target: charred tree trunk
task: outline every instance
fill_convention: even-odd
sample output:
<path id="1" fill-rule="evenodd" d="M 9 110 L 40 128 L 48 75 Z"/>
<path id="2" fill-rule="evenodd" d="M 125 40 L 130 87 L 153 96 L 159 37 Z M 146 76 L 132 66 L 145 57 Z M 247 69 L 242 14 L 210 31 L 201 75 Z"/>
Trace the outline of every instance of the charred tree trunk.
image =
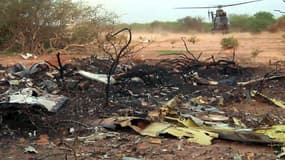
<path id="1" fill-rule="evenodd" d="M 130 44 L 132 40 L 132 34 L 130 29 L 128 28 L 124 28 L 113 34 L 109 37 L 107 37 L 107 39 L 111 38 L 117 35 L 122 32 L 127 31 L 129 34 L 129 38 L 127 43 L 121 48 L 119 52 L 115 53 L 115 57 L 112 63 L 108 72 L 107 79 L 107 83 L 105 89 L 105 106 L 109 106 L 110 90 L 110 83 L 111 77 L 114 73 L 119 63 L 121 58 L 125 56 L 126 54 L 125 50 L 127 49 Z M 115 50 L 116 52 L 116 49 Z"/>

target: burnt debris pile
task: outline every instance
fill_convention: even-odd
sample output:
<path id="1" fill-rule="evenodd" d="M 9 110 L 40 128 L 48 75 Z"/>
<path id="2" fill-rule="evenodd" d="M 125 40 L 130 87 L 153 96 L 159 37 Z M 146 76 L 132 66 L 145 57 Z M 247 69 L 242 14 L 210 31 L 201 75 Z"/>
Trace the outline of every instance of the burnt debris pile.
<path id="1" fill-rule="evenodd" d="M 103 131 L 101 127 L 113 130 L 130 129 L 141 135 L 155 137 L 166 135 L 170 135 L 180 139 L 185 138 L 189 141 L 203 145 L 210 145 L 213 139 L 222 139 L 245 142 L 273 144 L 281 144 L 285 142 L 284 132 L 285 112 L 284 82 L 285 74 L 281 67 L 252 68 L 240 66 L 235 60 L 235 53 L 231 59 L 217 59 L 213 56 L 202 60 L 202 53 L 197 56 L 190 52 L 185 43 L 186 53 L 177 58 L 159 61 L 152 60 L 138 61 L 120 57 L 120 51 L 115 58 L 109 58 L 93 56 L 80 59 L 74 59 L 70 63 L 62 64 L 60 52 L 55 57 L 58 63 L 54 64 L 47 61 L 34 64 L 30 66 L 26 66 L 20 63 L 7 67 L 0 66 L 1 73 L 0 90 L 0 136 L 34 136 L 45 134 L 56 137 L 76 135 L 79 141 L 85 141 L 97 135 L 98 131 L 114 136 L 113 132 Z M 67 142 L 76 140 L 68 138 Z M 84 137 L 87 133 L 91 136 Z"/>

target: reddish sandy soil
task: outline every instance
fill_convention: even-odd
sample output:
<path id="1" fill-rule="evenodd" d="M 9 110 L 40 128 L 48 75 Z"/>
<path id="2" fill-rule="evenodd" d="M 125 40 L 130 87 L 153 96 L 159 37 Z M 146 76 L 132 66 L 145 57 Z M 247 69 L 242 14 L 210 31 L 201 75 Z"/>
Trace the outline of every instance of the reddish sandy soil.
<path id="1" fill-rule="evenodd" d="M 185 51 L 185 48 L 181 40 L 181 37 L 185 37 L 186 40 L 194 36 L 199 40 L 195 44 L 189 43 L 188 44 L 189 49 L 195 54 L 200 54 L 198 53 L 203 52 L 204 57 L 208 58 L 211 54 L 218 57 L 231 56 L 232 50 L 222 50 L 221 47 L 220 42 L 222 38 L 234 36 L 239 42 L 239 46 L 236 51 L 236 55 L 237 59 L 243 63 L 252 63 L 256 62 L 258 63 L 262 62 L 267 64 L 269 60 L 275 61 L 280 60 L 285 60 L 285 39 L 281 37 L 284 33 L 278 32 L 280 33 L 264 33 L 260 34 L 242 33 L 238 33 L 222 34 L 218 33 L 208 34 L 173 34 L 169 33 L 153 34 L 138 34 L 134 37 L 140 36 L 144 37 L 155 42 L 151 43 L 142 53 L 143 54 L 138 54 L 138 57 L 145 58 L 164 58 L 163 54 L 160 54 L 161 51 L 178 51 Z M 252 58 L 251 53 L 256 49 L 262 51 L 256 58 Z"/>
<path id="2" fill-rule="evenodd" d="M 221 47 L 220 42 L 222 38 L 229 37 L 233 36 L 239 40 L 239 46 L 236 51 L 236 57 L 240 63 L 250 64 L 257 63 L 263 63 L 267 64 L 271 60 L 272 62 L 280 60 L 285 60 L 285 39 L 281 36 L 285 33 L 281 32 L 276 33 L 263 33 L 259 34 L 243 33 L 236 33 L 224 34 L 218 33 L 208 34 L 194 33 L 184 34 L 162 33 L 157 33 L 153 34 L 149 33 L 134 33 L 134 39 L 133 43 L 139 43 L 139 36 L 154 42 L 148 43 L 143 43 L 140 45 L 146 45 L 147 47 L 135 55 L 135 58 L 140 59 L 157 59 L 174 58 L 176 55 L 169 55 L 164 53 L 174 53 L 186 51 L 184 45 L 180 37 L 185 37 L 186 40 L 194 36 L 198 39 L 195 44 L 189 43 L 188 44 L 189 49 L 195 54 L 197 55 L 201 52 L 203 52 L 202 58 L 207 58 L 212 55 L 216 57 L 227 57 L 232 56 L 232 50 L 222 50 Z M 56 64 L 56 55 L 44 55 L 40 56 L 36 59 L 24 60 L 20 56 L 16 55 L 0 55 L 0 64 L 5 65 L 12 65 L 18 62 L 20 62 L 28 65 L 39 61 L 46 60 Z M 64 54 L 63 52 L 62 57 L 63 63 L 67 62 L 74 57 L 83 57 L 89 55 L 84 55 L 80 54 L 74 55 Z M 251 53 L 256 49 L 262 52 L 255 58 L 252 57 Z"/>
<path id="3" fill-rule="evenodd" d="M 4 66 L 10 66 L 16 63 L 22 63 L 28 66 L 34 63 L 45 61 L 48 61 L 52 63 L 53 64 L 57 64 L 57 62 L 56 55 L 41 55 L 36 57 L 38 58 L 33 58 L 25 60 L 21 56 L 17 55 L 0 55 L 0 64 L 2 64 Z M 72 61 L 72 58 L 85 57 L 88 55 L 76 55 L 62 54 L 61 57 L 61 59 L 63 63 L 67 63 Z"/>

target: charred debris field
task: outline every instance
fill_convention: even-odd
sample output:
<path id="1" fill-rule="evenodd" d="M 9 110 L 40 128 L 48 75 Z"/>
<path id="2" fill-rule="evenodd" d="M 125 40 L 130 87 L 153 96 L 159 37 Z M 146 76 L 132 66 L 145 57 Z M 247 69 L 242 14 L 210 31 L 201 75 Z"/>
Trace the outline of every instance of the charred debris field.
<path id="1" fill-rule="evenodd" d="M 244 66 L 237 63 L 234 56 L 227 59 L 217 59 L 213 56 L 207 59 L 203 59 L 187 51 L 174 59 L 137 61 L 130 59 L 123 59 L 110 73 L 110 68 L 116 59 L 105 59 L 95 56 L 74 59 L 69 63 L 61 64 L 60 54 L 54 57 L 59 61 L 57 65 L 46 62 L 36 63 L 30 66 L 25 66 L 20 63 L 7 67 L 1 67 L 0 140 L 0 151 L 1 159 L 33 159 L 37 160 L 50 159 L 118 159 L 130 160 L 143 159 L 216 159 L 250 160 L 257 159 L 278 159 L 283 157 L 285 137 L 284 114 L 285 104 L 284 90 L 285 86 L 284 79 L 285 75 L 283 62 L 267 65 L 260 67 Z"/>

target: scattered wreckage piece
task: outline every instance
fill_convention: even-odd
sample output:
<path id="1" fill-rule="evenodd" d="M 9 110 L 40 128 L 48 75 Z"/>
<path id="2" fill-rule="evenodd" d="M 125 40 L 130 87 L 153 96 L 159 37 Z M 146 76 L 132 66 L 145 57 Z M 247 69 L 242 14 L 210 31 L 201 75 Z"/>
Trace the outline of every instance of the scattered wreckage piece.
<path id="1" fill-rule="evenodd" d="M 128 157 L 124 157 L 120 160 L 146 160 L 144 158 L 140 158 Z"/>
<path id="2" fill-rule="evenodd" d="M 196 128 L 215 133 L 219 135 L 219 138 L 230 140 L 245 142 L 264 143 L 285 143 L 285 125 L 274 125 L 270 127 L 247 128 L 240 120 L 234 117 L 227 117 L 223 112 L 216 109 L 205 109 L 209 106 L 205 105 L 204 109 L 200 109 L 198 105 L 192 106 L 186 103 L 181 103 L 181 95 L 177 95 L 160 108 L 160 111 L 156 112 L 151 112 L 152 120 L 154 115 L 161 121 L 167 122 L 172 124 L 174 123 L 179 126 L 190 128 Z M 234 126 L 230 125 L 229 122 L 230 119 L 234 120 Z M 201 99 L 200 97 L 195 99 Z M 156 115 L 153 113 L 157 113 Z"/>
<path id="3" fill-rule="evenodd" d="M 44 108 L 49 112 L 56 112 L 64 105 L 68 98 L 64 96 L 53 95 L 46 93 L 43 94 L 33 88 L 23 88 L 18 91 L 14 92 L 11 91 L 6 94 L 8 95 L 4 95 L 8 98 L 1 101 L 0 104 L 23 104 L 36 105 L 40 106 Z"/>
<path id="4" fill-rule="evenodd" d="M 164 123 L 152 123 L 149 127 L 145 128 L 141 134 L 143 135 L 152 136 L 151 132 L 149 132 L 149 130 L 154 131 L 160 135 L 166 134 L 170 134 L 171 135 L 179 138 L 179 139 L 183 138 L 187 138 L 188 141 L 191 142 L 197 143 L 203 145 L 210 145 L 213 138 L 218 138 L 218 134 L 214 133 L 215 132 L 210 132 L 203 129 L 192 127 L 179 127 L 173 124 L 166 128 L 162 130 L 159 130 L 157 126 L 164 126 Z"/>
<path id="5" fill-rule="evenodd" d="M 237 128 L 221 128 L 215 127 L 217 128 L 207 127 L 201 127 L 204 129 L 211 132 L 217 133 L 221 139 L 231 140 L 236 141 L 244 142 L 259 143 L 268 143 L 266 144 L 279 143 L 281 144 L 285 143 L 285 136 L 284 138 L 285 126 L 283 125 L 275 125 L 277 126 L 273 126 L 265 128 L 241 128 L 243 129 Z"/>
<path id="6" fill-rule="evenodd" d="M 26 53 L 24 54 L 20 54 L 20 55 L 24 60 L 33 59 L 31 58 L 36 59 L 37 59 L 37 56 L 32 54 L 33 53 Z"/>
<path id="7" fill-rule="evenodd" d="M 285 102 L 280 100 L 274 99 L 276 98 L 271 98 L 263 94 L 258 92 L 255 90 L 254 89 L 251 93 L 252 96 L 259 96 L 263 98 L 273 104 L 281 108 L 285 109 Z"/>
<path id="8" fill-rule="evenodd" d="M 270 137 L 270 139 L 274 142 L 285 143 L 285 125 L 273 125 L 275 126 L 267 127 L 260 128 L 253 130 L 256 132 L 254 133 L 261 134 L 265 135 L 269 137 Z"/>
<path id="9" fill-rule="evenodd" d="M 21 63 L 18 63 L 10 67 L 6 70 L 7 77 L 9 77 L 11 79 L 16 79 L 18 77 L 22 78 L 26 77 L 30 77 L 35 74 L 38 73 L 43 72 L 47 72 L 49 70 L 49 66 L 45 63 L 36 63 L 32 65 L 29 67 L 27 67 Z"/>
<path id="10" fill-rule="evenodd" d="M 170 74 L 167 69 L 157 65 L 139 64 L 124 72 L 120 73 L 119 73 L 115 75 L 116 79 L 123 81 L 126 80 L 130 80 L 134 82 L 142 82 L 147 85 L 156 86 L 160 86 L 168 82 L 169 80 L 168 76 L 170 75 Z"/>
<path id="11" fill-rule="evenodd" d="M 110 84 L 114 84 L 120 82 L 122 82 L 126 84 L 126 85 L 130 83 L 130 82 L 134 83 L 138 83 L 155 86 L 157 85 L 161 86 L 164 82 L 167 82 L 167 77 L 166 77 L 168 73 L 164 68 L 150 65 L 144 65 L 138 65 L 128 70 L 124 71 L 123 70 L 111 76 L 110 83 Z M 108 79 L 107 74 L 97 74 L 82 70 L 78 70 L 77 73 L 84 77 L 100 82 L 106 84 Z"/>
<path id="12" fill-rule="evenodd" d="M 194 79 L 198 84 L 205 85 L 211 85 L 215 86 L 220 85 L 229 85 L 246 86 L 255 83 L 257 83 L 263 81 L 267 81 L 272 80 L 281 79 L 285 78 L 285 75 L 281 75 L 268 77 L 266 78 L 263 77 L 247 81 L 241 82 L 237 82 L 237 81 L 235 77 L 231 77 L 231 78 L 218 81 L 213 80 L 209 80 L 205 78 L 199 76 L 197 72 L 194 72 L 192 75 L 192 79 Z"/>
<path id="13" fill-rule="evenodd" d="M 156 137 L 164 135 L 171 135 L 176 137 L 180 139 L 183 138 L 187 138 L 188 141 L 191 142 L 197 143 L 203 145 L 210 145 L 213 138 L 218 138 L 218 134 L 211 132 L 207 131 L 203 129 L 192 127 L 193 128 L 187 127 L 181 127 L 165 122 L 152 122 L 148 120 L 136 117 L 117 117 L 115 118 L 110 118 L 104 119 L 101 123 L 102 126 L 109 129 L 115 129 L 129 127 L 131 128 L 138 133 L 142 135 L 147 136 Z"/>
<path id="14" fill-rule="evenodd" d="M 89 72 L 83 70 L 80 70 L 76 72 L 78 73 L 82 76 L 86 78 L 88 78 L 102 83 L 107 84 L 108 82 L 108 76 L 105 74 L 97 74 Z M 112 75 L 110 79 L 110 84 L 115 84 L 116 82 L 116 81 L 113 77 Z"/>
<path id="15" fill-rule="evenodd" d="M 276 156 L 279 158 L 284 158 L 285 156 L 285 147 L 282 147 L 281 149 L 281 153 L 280 153 Z"/>
<path id="16" fill-rule="evenodd" d="M 243 142 L 260 143 L 268 143 L 266 144 L 275 143 L 281 143 L 281 144 L 285 142 L 285 138 L 284 134 L 285 130 L 285 125 L 276 125 L 271 127 L 263 128 L 244 128 L 224 127 L 220 127 L 198 126 L 193 123 L 189 125 L 185 125 L 185 123 L 181 126 L 171 123 L 165 122 L 152 122 L 145 119 L 140 118 L 136 117 L 117 117 L 115 118 L 110 118 L 104 119 L 101 123 L 102 126 L 109 129 L 116 129 L 129 127 L 138 133 L 142 135 L 147 136 L 156 137 L 164 135 L 171 135 L 176 137 L 180 139 L 183 138 L 187 138 L 187 141 L 197 143 L 203 145 L 210 145 L 213 138 L 219 138 L 223 139 Z"/>
<path id="17" fill-rule="evenodd" d="M 34 147 L 30 146 L 29 146 L 25 148 L 24 149 L 24 153 L 37 154 L 38 152 Z"/>

